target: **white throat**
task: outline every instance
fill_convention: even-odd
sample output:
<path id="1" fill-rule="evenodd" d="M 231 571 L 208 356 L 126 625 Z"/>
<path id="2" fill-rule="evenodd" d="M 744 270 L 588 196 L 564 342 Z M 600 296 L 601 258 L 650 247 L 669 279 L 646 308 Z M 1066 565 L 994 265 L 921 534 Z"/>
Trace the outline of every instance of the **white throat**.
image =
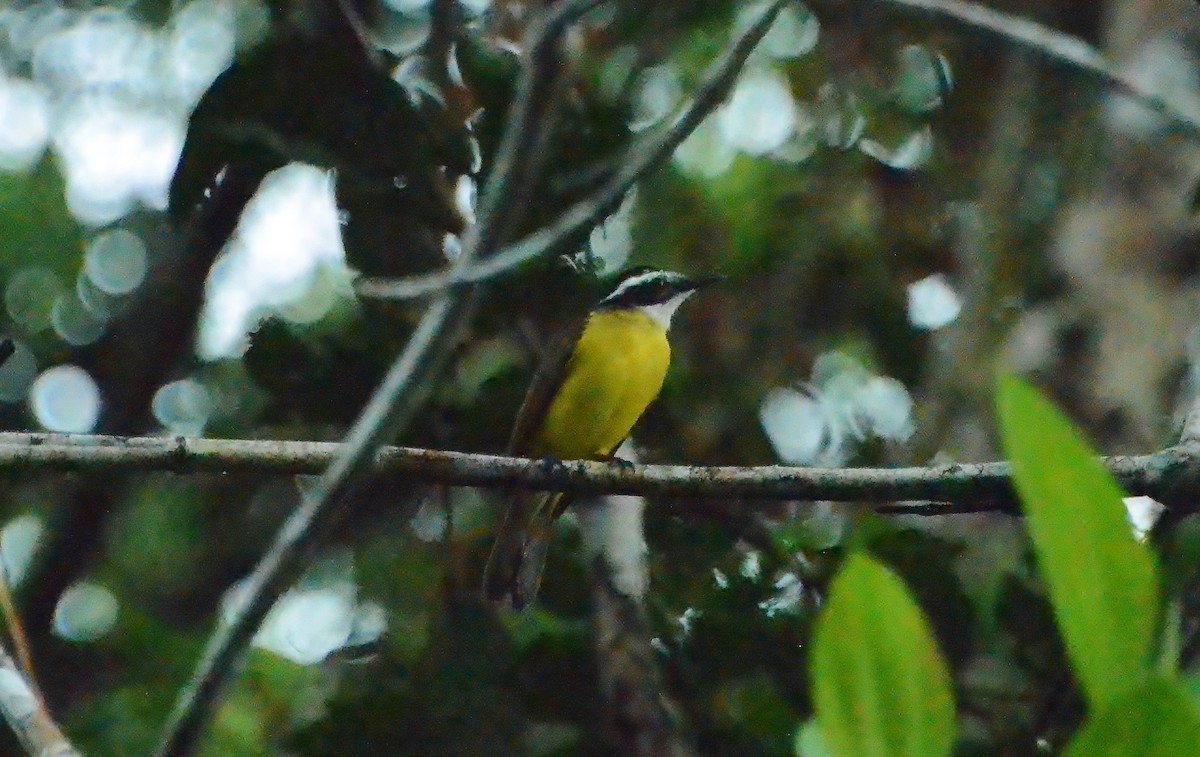
<path id="1" fill-rule="evenodd" d="M 669 330 L 672 318 L 678 307 L 692 294 L 691 290 L 676 295 L 664 302 L 638 307 L 665 330 Z"/>

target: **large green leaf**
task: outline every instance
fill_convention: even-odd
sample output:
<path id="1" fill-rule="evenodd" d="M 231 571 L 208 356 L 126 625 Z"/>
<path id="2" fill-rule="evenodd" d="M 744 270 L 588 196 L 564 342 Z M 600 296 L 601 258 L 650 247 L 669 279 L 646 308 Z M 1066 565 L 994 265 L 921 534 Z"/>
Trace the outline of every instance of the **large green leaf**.
<path id="1" fill-rule="evenodd" d="M 1200 754 L 1200 717 L 1188 694 L 1178 682 L 1152 679 L 1137 687 L 1129 689 L 1089 721 L 1075 737 L 1065 753 L 1066 757 L 1125 757 L 1129 755 L 1140 757 L 1193 757 Z"/>
<path id="2" fill-rule="evenodd" d="M 1159 594 L 1154 561 L 1148 550 L 1134 539 L 1122 500 L 1123 492 L 1071 425 L 1041 394 L 1017 379 L 1002 379 L 998 396 L 999 417 L 1005 450 L 1012 462 L 1016 486 L 1024 506 L 1028 527 L 1072 665 L 1094 710 L 1098 710 L 1144 677 L 1147 668 L 1156 625 Z"/>
<path id="3" fill-rule="evenodd" d="M 937 757 L 950 754 L 955 736 L 955 710 L 947 666 L 938 652 L 929 625 L 899 579 L 882 565 L 863 555 L 851 555 L 833 582 L 824 612 L 817 623 L 812 660 L 813 692 L 817 723 L 831 754 L 841 757 Z"/>

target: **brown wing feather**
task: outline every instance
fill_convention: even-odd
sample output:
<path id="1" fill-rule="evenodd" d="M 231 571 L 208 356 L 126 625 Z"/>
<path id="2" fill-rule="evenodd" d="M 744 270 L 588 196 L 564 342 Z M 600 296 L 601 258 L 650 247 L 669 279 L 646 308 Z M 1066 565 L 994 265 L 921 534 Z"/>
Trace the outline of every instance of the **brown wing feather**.
<path id="1" fill-rule="evenodd" d="M 550 342 L 532 379 L 516 418 L 507 449 L 509 455 L 522 456 L 530 454 L 534 441 L 560 385 L 567 375 L 574 346 L 582 333 L 586 321 L 581 321 L 559 332 Z"/>
<path id="2" fill-rule="evenodd" d="M 501 601 L 509 597 L 518 608 L 531 601 L 540 580 L 540 565 L 544 560 L 544 548 L 534 555 L 533 560 L 539 567 L 523 564 L 532 526 L 538 533 L 545 530 L 530 522 L 538 512 L 545 509 L 548 499 L 550 510 L 562 499 L 561 495 L 533 492 L 515 488 L 508 490 L 506 511 L 497 531 L 493 548 L 484 575 L 484 594 L 490 600 Z M 536 438 L 555 395 L 569 368 L 571 352 L 585 325 L 581 322 L 565 330 L 552 339 L 532 379 L 516 419 L 508 447 L 508 454 L 516 456 L 530 455 Z M 546 537 L 542 534 L 534 542 L 544 541 Z M 527 577 L 532 570 L 535 574 L 532 579 Z M 532 589 L 522 585 L 532 582 Z"/>

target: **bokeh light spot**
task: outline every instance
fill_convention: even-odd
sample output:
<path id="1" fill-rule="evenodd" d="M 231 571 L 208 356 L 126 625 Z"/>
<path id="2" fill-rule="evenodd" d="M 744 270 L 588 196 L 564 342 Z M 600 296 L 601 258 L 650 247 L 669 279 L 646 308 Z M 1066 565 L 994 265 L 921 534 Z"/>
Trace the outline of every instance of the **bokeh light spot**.
<path id="1" fill-rule="evenodd" d="M 45 90 L 31 81 L 20 79 L 6 79 L 0 71 L 0 171 L 18 172 L 30 169 L 41 157 L 48 141 L 50 130 L 50 104 Z"/>
<path id="2" fill-rule="evenodd" d="M 146 247 L 137 235 L 125 229 L 114 229 L 97 235 L 90 243 L 85 253 L 84 271 L 100 291 L 114 295 L 129 294 L 144 280 L 148 265 Z"/>
<path id="3" fill-rule="evenodd" d="M 803 163 L 815 154 L 821 143 L 817 119 L 809 107 L 801 103 L 795 103 L 796 125 L 791 137 L 771 153 L 771 157 L 777 160 L 795 164 Z"/>
<path id="4" fill-rule="evenodd" d="M 31 407 L 40 425 L 51 431 L 70 433 L 86 433 L 91 431 L 98 421 L 101 407 L 101 398 L 98 386 L 89 374 L 80 367 L 72 365 L 59 365 L 46 370 L 34 382 L 30 390 L 30 401 Z"/>
<path id="5" fill-rule="evenodd" d="M 858 392 L 855 400 L 858 416 L 865 421 L 871 433 L 880 438 L 888 441 L 901 442 L 907 440 L 914 432 L 913 415 L 913 401 L 904 385 L 894 378 L 882 376 L 872 376 L 863 385 Z"/>
<path id="6" fill-rule="evenodd" d="M 358 602 L 353 557 L 348 551 L 337 550 L 315 562 L 298 584 L 282 596 L 266 617 L 253 643 L 300 665 L 320 664 L 347 646 L 369 644 L 386 630 L 386 618 L 376 603 Z M 246 588 L 244 583 L 233 588 L 226 598 L 224 610 L 227 615 L 243 598 Z"/>
<path id="7" fill-rule="evenodd" d="M 194 0 L 183 7 L 172 20 L 166 42 L 168 84 L 180 102 L 189 105 L 196 103 L 216 77 L 231 64 L 235 52 L 237 27 L 233 4 L 222 0 Z"/>
<path id="8" fill-rule="evenodd" d="M 645 69 L 639 75 L 637 83 L 633 117 L 630 127 L 633 131 L 641 131 L 661 121 L 672 112 L 683 96 L 682 86 L 675 68 L 667 63 Z"/>
<path id="9" fill-rule="evenodd" d="M 826 144 L 831 147 L 846 150 L 853 148 L 858 142 L 866 128 L 866 118 L 856 96 L 851 92 L 845 92 L 832 83 L 826 83 L 820 88 L 815 109 L 815 119 Z"/>
<path id="10" fill-rule="evenodd" d="M 167 190 L 183 145 L 184 128 L 177 118 L 130 104 L 109 94 L 92 94 L 75 98 L 64 111 L 54 139 L 54 147 L 63 167 L 68 186 L 68 206 L 77 219 L 86 224 L 103 225 L 119 219 L 139 201 L 153 209 L 166 209 Z"/>
<path id="11" fill-rule="evenodd" d="M 798 3 L 786 5 L 778 14 L 775 21 L 761 41 L 755 53 L 778 59 L 789 59 L 803 56 L 814 49 L 820 36 L 820 24 L 816 17 L 804 6 Z M 758 3 L 741 8 L 734 25 L 733 35 L 739 35 L 751 26 L 761 15 L 768 3 Z"/>
<path id="12" fill-rule="evenodd" d="M 208 299 L 200 330 L 199 353 L 209 359 L 234 355 L 243 347 L 245 335 L 255 326 L 259 318 L 273 311 L 279 312 L 308 295 L 322 266 L 345 272 L 340 221 L 335 201 L 332 173 L 296 162 L 268 174 L 243 214 L 234 238 L 209 274 Z M 303 316 L 311 321 L 316 314 L 309 312 Z M 333 274 L 335 282 L 343 274 Z"/>
<path id="13" fill-rule="evenodd" d="M 778 456 L 787 463 L 807 465 L 843 465 L 849 458 L 858 443 L 873 436 L 891 442 L 903 442 L 914 432 L 912 399 L 903 384 L 889 377 L 873 375 L 849 356 L 836 352 L 824 353 L 814 362 L 811 382 L 804 385 L 804 391 L 788 388 L 775 388 L 768 393 L 760 406 L 760 421 Z"/>
<path id="14" fill-rule="evenodd" d="M 426 10 L 432 0 L 384 0 L 384 4 L 389 8 L 397 12 L 411 15 L 420 13 Z"/>
<path id="15" fill-rule="evenodd" d="M 74 346 L 81 346 L 93 343 L 105 332 L 106 320 L 89 309 L 72 291 L 58 296 L 52 310 L 52 323 L 57 334 L 68 344 Z"/>
<path id="16" fill-rule="evenodd" d="M 99 7 L 79 15 L 74 22 L 57 33 L 43 37 L 33 54 L 32 67 L 36 79 L 56 91 L 62 92 L 90 88 L 120 88 L 137 95 L 145 95 L 152 91 L 153 81 L 157 73 L 158 46 L 156 36 L 123 10 L 111 7 Z"/>
<path id="17" fill-rule="evenodd" d="M 1134 535 L 1138 541 L 1145 541 L 1148 535 L 1166 510 L 1165 506 L 1149 496 L 1142 495 L 1140 496 L 1124 497 L 1123 502 L 1126 508 L 1127 517 Z"/>
<path id="18" fill-rule="evenodd" d="M 120 296 L 107 293 L 100 290 L 84 270 L 76 278 L 75 294 L 79 301 L 97 318 L 104 320 L 110 319 L 118 310 L 120 306 Z"/>
<path id="19" fill-rule="evenodd" d="M 730 169 L 736 157 L 737 149 L 723 138 L 715 116 L 710 116 L 703 121 L 676 149 L 673 155 L 674 160 L 684 172 L 697 177 L 709 179 L 717 178 Z"/>
<path id="20" fill-rule="evenodd" d="M 152 411 L 154 416 L 162 425 L 173 433 L 186 436 L 200 436 L 213 411 L 214 404 L 211 395 L 206 387 L 198 381 L 189 378 L 171 382 L 161 387 L 155 394 L 152 401 Z"/>
<path id="21" fill-rule="evenodd" d="M 113 629 L 118 618 L 119 603 L 111 591 L 96 583 L 81 581 L 68 588 L 60 597 L 54 613 L 53 628 L 56 635 L 69 641 L 80 642 L 92 642 L 104 637 Z"/>
<path id="22" fill-rule="evenodd" d="M 909 321 L 917 328 L 927 330 L 935 330 L 943 327 L 954 321 L 961 312 L 962 304 L 958 295 L 942 274 L 935 274 L 915 282 L 908 287 L 907 293 Z"/>
<path id="23" fill-rule="evenodd" d="M 717 114 L 721 136 L 736 148 L 751 155 L 764 155 L 782 146 L 793 133 L 797 121 L 795 104 L 786 80 L 776 73 L 769 70 L 758 69 L 749 71 L 742 76 L 729 99 Z"/>
<path id="24" fill-rule="evenodd" d="M 55 302 L 64 289 L 56 274 L 48 269 L 40 266 L 30 266 L 20 270 L 10 279 L 5 289 L 5 304 L 7 313 L 13 321 L 21 326 L 29 333 L 37 333 L 49 327 L 52 321 L 52 312 Z"/>
<path id="25" fill-rule="evenodd" d="M 6 523 L 0 533 L 0 554 L 4 570 L 11 586 L 19 585 L 26 574 L 40 545 L 44 529 L 42 521 L 34 515 L 26 514 L 17 517 Z"/>
<path id="26" fill-rule="evenodd" d="M 760 420 L 767 435 L 778 456 L 785 462 L 796 464 L 805 464 L 816 460 L 821 449 L 825 435 L 825 426 L 823 414 L 813 399 L 798 391 L 785 388 L 775 388 L 768 393 L 760 408 Z"/>
<path id="27" fill-rule="evenodd" d="M 609 272 L 619 270 L 625 265 L 631 255 L 633 242 L 633 215 L 637 195 L 636 187 L 627 193 L 619 208 L 602 223 L 592 230 L 589 241 L 590 249 L 594 259 L 601 263 L 601 272 Z"/>

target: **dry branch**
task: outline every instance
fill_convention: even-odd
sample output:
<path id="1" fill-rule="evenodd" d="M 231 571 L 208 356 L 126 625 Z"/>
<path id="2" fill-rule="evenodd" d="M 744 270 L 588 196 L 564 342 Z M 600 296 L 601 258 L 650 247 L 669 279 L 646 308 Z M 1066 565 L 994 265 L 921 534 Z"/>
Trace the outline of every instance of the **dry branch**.
<path id="1" fill-rule="evenodd" d="M 986 32 L 1052 60 L 1089 74 L 1119 93 L 1137 101 L 1166 118 L 1194 138 L 1200 136 L 1200 122 L 1195 114 L 1185 112 L 1165 98 L 1123 72 L 1117 64 L 1083 40 L 1026 18 L 1015 16 L 968 0 L 877 0 L 883 3 L 904 9 L 933 13 Z"/>
<path id="2" fill-rule="evenodd" d="M 476 293 L 470 287 L 456 287 L 441 292 L 429 305 L 409 339 L 347 435 L 345 445 L 279 532 L 272 544 L 245 581 L 244 599 L 212 633 L 195 671 L 179 694 L 158 752 L 163 757 L 193 754 L 197 749 L 201 735 L 252 638 L 272 606 L 301 572 L 308 556 L 343 516 L 349 493 L 387 440 L 397 437 L 428 398 L 475 309 Z M 475 260 L 489 257 L 504 241 L 503 230 L 518 214 L 519 193 L 510 191 L 514 177 L 525 177 L 547 124 L 535 118 L 557 78 L 539 69 L 566 29 L 577 19 L 597 6 L 602 0 L 564 0 L 533 21 L 527 34 L 526 63 L 496 160 L 480 200 L 478 223 L 465 232 L 455 270 L 469 268 Z"/>
<path id="3" fill-rule="evenodd" d="M 732 87 L 751 52 L 773 23 L 785 3 L 775 2 L 768 6 L 719 59 L 712 64 L 691 101 L 671 123 L 631 147 L 621 160 L 611 179 L 592 195 L 576 203 L 550 225 L 500 250 L 488 259 L 449 271 L 401 279 L 363 279 L 356 283 L 356 290 L 361 296 L 384 299 L 409 299 L 444 290 L 453 286 L 490 279 L 512 270 L 533 259 L 559 249 L 568 240 L 603 221 L 616 207 L 640 178 L 668 160 L 674 151 L 721 102 Z"/>
<path id="4" fill-rule="evenodd" d="M 0 712 L 15 734 L 27 754 L 37 757 L 80 757 L 80 754 L 66 738 L 47 710 L 42 699 L 17 667 L 14 661 L 5 648 L 0 645 Z"/>
<path id="5" fill-rule="evenodd" d="M 409 481 L 458 486 L 501 487 L 517 483 L 532 489 L 569 489 L 580 494 L 627 494 L 669 498 L 870 502 L 886 513 L 941 514 L 988 511 L 1018 512 L 1008 463 L 993 462 L 897 468 L 813 468 L 775 465 L 739 466 L 639 465 L 632 469 L 596 461 L 566 461 L 550 465 L 540 460 L 390 446 L 379 449 L 369 461 L 374 472 L 400 476 Z M 343 456 L 347 445 L 329 442 L 193 439 L 181 437 L 118 437 L 0 432 L 0 471 L 157 471 L 181 473 L 317 474 Z M 1200 485 L 1200 442 L 1186 442 L 1148 455 L 1104 457 L 1104 463 L 1129 494 L 1149 495 L 1186 513 L 1200 506 Z"/>

